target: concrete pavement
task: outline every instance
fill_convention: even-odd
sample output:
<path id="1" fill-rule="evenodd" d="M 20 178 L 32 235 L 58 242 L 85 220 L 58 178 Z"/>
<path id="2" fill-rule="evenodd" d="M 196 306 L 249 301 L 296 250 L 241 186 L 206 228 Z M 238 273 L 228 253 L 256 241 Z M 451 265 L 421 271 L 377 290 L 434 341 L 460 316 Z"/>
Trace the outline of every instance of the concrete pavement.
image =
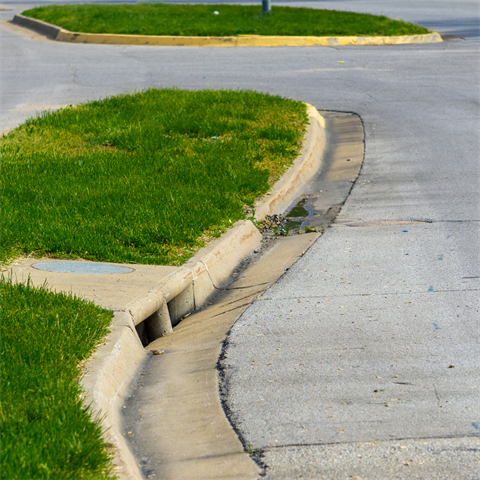
<path id="1" fill-rule="evenodd" d="M 464 235 L 475 243 L 475 234 L 469 235 L 467 226 L 416 223 L 399 225 L 333 226 L 279 282 L 268 290 L 238 321 L 230 334 L 223 364 L 226 379 L 224 384 L 232 421 L 248 445 L 262 453 L 269 478 L 294 478 L 293 472 L 304 473 L 304 478 L 343 478 L 348 475 L 359 475 L 363 478 L 418 478 L 462 478 L 476 478 L 479 457 L 478 420 L 479 405 L 478 350 L 478 290 L 473 279 L 479 265 L 461 266 L 448 241 Z M 436 449 L 437 455 L 413 456 L 408 471 L 387 476 L 385 468 L 371 471 L 367 457 L 360 465 L 350 461 L 358 455 L 381 457 L 382 451 L 411 438 L 410 449 L 428 448 L 430 439 L 453 438 L 470 445 L 468 453 L 462 446 L 462 468 L 454 462 L 437 469 L 436 463 L 443 449 Z M 329 465 L 322 456 L 329 451 L 328 458 L 343 458 L 348 443 L 351 460 Z M 444 261 L 430 244 L 439 237 L 444 239 Z M 456 272 L 454 276 L 446 273 L 446 260 Z M 437 275 L 445 278 L 440 284 L 435 281 Z"/>

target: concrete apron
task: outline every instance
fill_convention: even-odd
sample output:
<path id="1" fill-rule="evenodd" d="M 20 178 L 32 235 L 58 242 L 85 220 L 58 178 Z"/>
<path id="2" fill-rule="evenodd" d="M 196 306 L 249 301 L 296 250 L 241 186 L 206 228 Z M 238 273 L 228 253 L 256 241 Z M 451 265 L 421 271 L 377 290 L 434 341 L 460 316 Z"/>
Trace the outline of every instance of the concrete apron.
<path id="1" fill-rule="evenodd" d="M 291 266 L 318 237 L 318 232 L 303 235 L 287 237 L 278 240 L 229 286 L 219 292 L 214 304 L 188 317 L 175 327 L 173 335 L 158 338 L 147 347 L 147 359 L 137 379 L 134 391 L 123 406 L 124 432 L 146 478 L 171 479 L 255 479 L 260 472 L 232 428 L 223 411 L 218 392 L 218 380 L 217 363 L 225 337 L 238 316 Z"/>
<path id="2" fill-rule="evenodd" d="M 51 259 L 21 259 L 16 261 L 10 266 L 9 270 L 17 281 L 25 282 L 29 277 L 33 285 L 38 286 L 42 285 L 46 282 L 51 290 L 59 292 L 72 293 L 78 296 L 91 301 L 104 308 L 116 311 L 125 311 L 128 304 L 157 286 L 159 282 L 163 280 L 171 274 L 178 271 L 179 267 L 165 266 L 115 264 L 110 262 L 108 266 L 130 267 L 133 271 L 129 273 L 99 274 L 52 272 L 36 268 L 47 263 L 56 264 L 61 264 L 66 261 Z M 94 262 L 81 262 L 88 265 Z"/>
<path id="3" fill-rule="evenodd" d="M 99 264 L 105 267 L 131 267 L 131 273 L 102 273 L 98 275 L 42 270 L 47 262 L 60 263 L 49 259 L 28 259 L 18 260 L 6 270 L 6 275 L 12 275 L 14 281 L 23 282 L 30 280 L 35 287 L 46 284 L 54 291 L 70 293 L 85 298 L 114 311 L 114 319 L 104 345 L 98 348 L 86 366 L 81 382 L 86 398 L 86 403 L 91 405 L 92 411 L 102 417 L 102 425 L 110 442 L 116 446 L 115 455 L 116 474 L 122 478 L 137 479 L 142 478 L 140 470 L 121 433 L 121 406 L 136 373 L 146 358 L 145 345 L 162 335 L 169 335 L 182 318 L 206 304 L 208 298 L 228 284 L 232 273 L 242 261 L 261 246 L 262 236 L 251 221 L 238 221 L 230 230 L 201 250 L 180 268 L 173 267 L 117 264 Z M 263 215 L 281 213 L 298 198 L 307 182 L 321 168 L 325 142 L 325 122 L 313 105 L 306 105 L 309 122 L 299 157 L 271 191 L 256 203 L 255 209 L 264 211 Z M 79 262 L 85 266 L 94 262 Z M 257 220 L 263 218 L 257 214 Z"/>

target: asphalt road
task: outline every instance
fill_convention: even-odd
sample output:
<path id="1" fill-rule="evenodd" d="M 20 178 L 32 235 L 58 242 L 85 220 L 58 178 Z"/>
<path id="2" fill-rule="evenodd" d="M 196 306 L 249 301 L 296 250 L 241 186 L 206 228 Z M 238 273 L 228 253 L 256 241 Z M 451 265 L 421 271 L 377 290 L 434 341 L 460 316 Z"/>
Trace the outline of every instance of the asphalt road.
<path id="1" fill-rule="evenodd" d="M 150 87 L 209 88 L 248 88 L 306 101 L 323 110 L 352 111 L 360 115 L 365 127 L 366 152 L 363 169 L 335 223 L 294 266 L 237 321 L 229 336 L 223 366 L 227 381 L 222 385 L 232 420 L 246 446 L 254 451 L 268 478 L 480 479 L 479 241 L 479 6 L 477 1 L 341 1 L 291 2 L 289 3 L 385 14 L 423 24 L 434 30 L 465 38 L 433 45 L 374 47 L 246 48 L 242 49 L 137 47 L 65 44 L 34 40 L 0 25 L 2 71 L 0 129 L 10 128 L 47 106 L 73 104 L 117 93 Z M 2 1 L 0 19 L 9 20 L 20 9 L 17 2 Z"/>

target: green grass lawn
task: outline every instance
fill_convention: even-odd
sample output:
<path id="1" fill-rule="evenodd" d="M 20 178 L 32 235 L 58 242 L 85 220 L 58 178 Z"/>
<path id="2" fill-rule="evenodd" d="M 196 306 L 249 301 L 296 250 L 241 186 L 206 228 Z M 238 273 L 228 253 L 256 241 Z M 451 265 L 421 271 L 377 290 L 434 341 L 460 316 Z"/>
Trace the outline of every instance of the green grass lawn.
<path id="1" fill-rule="evenodd" d="M 110 478 L 111 467 L 109 450 L 101 436 L 102 431 L 98 421 L 94 421 L 87 407 L 83 405 L 77 380 L 80 374 L 78 365 L 91 355 L 94 348 L 107 333 L 112 314 L 90 303 L 62 294 L 51 293 L 45 288 L 35 289 L 31 285 L 13 284 L 2 277 L 0 281 L 1 349 L 1 399 L 0 408 L 1 434 L 1 479 L 56 479 L 68 480 L 92 479 L 100 480 Z"/>
<path id="2" fill-rule="evenodd" d="M 258 35 L 319 36 L 341 36 L 358 35 L 373 36 L 382 35 L 391 36 L 430 33 L 426 28 L 409 23 L 390 19 L 384 16 L 327 10 L 273 6 L 271 14 L 263 15 L 261 6 L 229 5 L 183 5 L 161 4 L 111 5 L 94 5 L 84 4 L 40 7 L 25 11 L 24 15 L 45 21 L 75 32 L 157 35 L 210 36 L 224 36 L 253 34 Z"/>
<path id="3" fill-rule="evenodd" d="M 307 122 L 306 108 L 303 103 L 249 91 L 183 91 L 172 89 L 152 90 L 128 95 L 122 95 L 42 115 L 27 122 L 0 139 L 2 154 L 1 182 L 2 224 L 1 260 L 3 264 L 20 255 L 45 256 L 128 263 L 181 265 L 210 238 L 217 236 L 243 216 L 244 207 L 253 203 L 256 196 L 264 194 L 298 154 Z"/>

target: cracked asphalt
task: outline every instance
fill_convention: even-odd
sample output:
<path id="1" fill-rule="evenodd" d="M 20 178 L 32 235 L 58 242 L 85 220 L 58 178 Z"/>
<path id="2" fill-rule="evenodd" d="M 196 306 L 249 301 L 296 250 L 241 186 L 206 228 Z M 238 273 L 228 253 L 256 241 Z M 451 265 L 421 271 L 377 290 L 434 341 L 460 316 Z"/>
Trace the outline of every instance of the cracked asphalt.
<path id="1" fill-rule="evenodd" d="M 9 129 L 38 111 L 151 86 L 189 88 L 248 88 L 306 101 L 321 110 L 356 112 L 364 121 L 366 153 L 362 171 L 335 222 L 288 272 L 244 313 L 230 332 L 222 363 L 229 416 L 247 449 L 252 451 L 267 478 L 480 479 L 479 243 L 479 4 L 471 0 L 365 1 L 288 2 L 301 5 L 379 13 L 417 22 L 437 31 L 464 39 L 439 44 L 378 47 L 244 48 L 239 49 L 144 47 L 63 44 L 29 38 L 4 24 L 0 25 L 2 73 L 0 129 Z M 0 20 L 8 20 L 22 6 L 9 0 L 1 2 Z"/>

